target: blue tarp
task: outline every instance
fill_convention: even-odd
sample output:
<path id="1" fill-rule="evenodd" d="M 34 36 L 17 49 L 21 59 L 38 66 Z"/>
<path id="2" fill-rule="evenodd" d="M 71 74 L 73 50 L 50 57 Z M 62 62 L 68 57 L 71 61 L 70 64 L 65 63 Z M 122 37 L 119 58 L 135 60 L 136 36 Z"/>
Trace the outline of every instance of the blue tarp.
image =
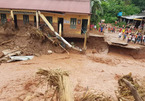
<path id="1" fill-rule="evenodd" d="M 122 12 L 120 12 L 116 15 L 121 16 L 122 16 Z"/>

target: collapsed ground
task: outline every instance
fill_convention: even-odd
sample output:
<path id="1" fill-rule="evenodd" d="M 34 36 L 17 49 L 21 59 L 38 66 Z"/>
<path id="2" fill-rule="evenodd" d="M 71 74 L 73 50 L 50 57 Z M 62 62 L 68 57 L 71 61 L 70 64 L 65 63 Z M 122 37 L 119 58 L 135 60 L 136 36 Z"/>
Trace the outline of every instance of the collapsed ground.
<path id="1" fill-rule="evenodd" d="M 118 87 L 118 81 L 120 77 L 127 74 L 131 72 L 135 80 L 136 78 L 141 85 L 145 80 L 145 73 L 144 75 L 145 67 L 145 62 L 144 64 L 145 59 L 135 59 L 129 54 L 125 54 L 126 49 L 124 49 L 120 52 L 118 48 L 113 47 L 109 47 L 107 43 L 105 42 L 103 38 L 97 38 L 91 37 L 88 39 L 87 48 L 86 54 L 72 53 L 68 54 L 63 51 L 58 45 L 52 44 L 49 40 L 42 37 L 38 37 L 34 34 L 37 33 L 31 29 L 34 27 L 22 27 L 21 29 L 13 31 L 15 33 L 7 33 L 12 31 L 12 29 L 10 31 L 6 31 L 6 33 L 0 33 L 1 42 L 13 40 L 5 44 L 1 44 L 0 51 L 7 49 L 17 49 L 22 51 L 24 55 L 34 55 L 39 56 L 31 60 L 11 63 L 2 63 L 0 67 L 1 68 L 0 75 L 0 101 L 20 101 L 26 97 L 35 93 L 39 93 L 44 94 L 45 90 L 45 87 L 36 88 L 36 72 L 41 68 L 49 70 L 50 69 L 54 69 L 61 68 L 61 69 L 69 72 L 72 86 L 74 92 L 74 96 L 76 99 L 81 97 L 88 88 L 91 92 L 99 94 L 103 92 L 105 96 L 111 97 L 111 100 L 117 101 L 115 91 Z M 83 47 L 83 40 L 78 39 L 76 40 L 69 39 L 68 41 L 73 42 L 75 46 Z M 33 97 L 32 101 L 43 101 L 43 98 L 40 96 L 38 96 L 34 98 Z M 54 53 L 48 56 L 48 50 L 52 50 Z M 0 31 L 5 32 L 3 28 L 3 26 Z M 51 97 L 51 92 L 50 95 Z"/>

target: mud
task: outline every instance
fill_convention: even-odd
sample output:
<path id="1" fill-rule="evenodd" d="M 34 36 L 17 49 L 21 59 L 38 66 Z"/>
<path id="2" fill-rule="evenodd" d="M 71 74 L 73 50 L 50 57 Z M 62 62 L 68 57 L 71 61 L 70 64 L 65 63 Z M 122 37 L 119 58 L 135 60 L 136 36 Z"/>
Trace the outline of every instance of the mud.
<path id="1" fill-rule="evenodd" d="M 1 51 L 7 49 L 17 49 L 23 52 L 23 55 L 37 55 L 48 54 L 48 50 L 52 50 L 54 52 L 58 53 L 62 53 L 63 51 L 59 46 L 51 43 L 48 39 L 43 36 L 40 35 L 42 34 L 37 33 L 37 29 L 35 27 L 31 26 L 25 26 L 21 28 L 11 32 L 13 32 L 13 34 L 8 34 L 8 32 L 6 31 L 0 33 L 0 43 L 11 40 L 12 41 L 3 45 L 1 45 L 0 50 Z"/>
<path id="2" fill-rule="evenodd" d="M 138 78 L 136 79 L 142 80 L 145 76 L 144 72 L 145 70 L 145 64 L 143 59 L 141 60 L 136 60 L 129 56 L 123 56 L 119 54 L 110 53 L 107 55 L 96 54 L 89 53 L 85 55 L 77 54 L 55 54 L 55 53 L 51 55 L 44 55 L 39 57 L 35 57 L 34 59 L 27 61 L 16 62 L 7 64 L 8 63 L 4 63 L 0 65 L 1 70 L 0 73 L 0 101 L 10 101 L 15 98 L 20 99 L 24 99 L 25 97 L 29 95 L 37 94 L 40 96 L 35 97 L 33 101 L 40 101 L 44 98 L 40 95 L 45 93 L 46 87 L 45 85 L 41 87 L 36 87 L 37 83 L 36 74 L 39 68 L 48 69 L 55 69 L 60 68 L 69 72 L 72 86 L 74 92 L 74 96 L 76 99 L 79 97 L 83 96 L 83 93 L 86 92 L 86 89 L 97 94 L 102 92 L 109 97 L 111 97 L 112 101 L 116 101 L 116 96 L 114 91 L 117 90 L 118 86 L 118 76 L 122 76 L 131 72 L 132 72 L 133 78 Z M 96 61 L 92 60 L 89 56 L 94 56 L 94 58 L 100 58 L 103 60 L 98 60 Z M 105 60 L 108 59 L 112 61 L 112 62 L 109 61 L 101 62 Z M 50 98 L 52 95 L 52 90 L 48 90 L 50 91 Z"/>
<path id="3" fill-rule="evenodd" d="M 111 52 L 116 53 L 123 55 L 126 55 L 131 56 L 136 59 L 144 59 L 145 57 L 145 48 L 137 49 L 133 49 L 125 48 L 117 46 L 111 46 L 110 44 L 109 49 L 110 54 Z"/>
<path id="4" fill-rule="evenodd" d="M 89 37 L 88 41 L 87 42 L 87 47 L 88 49 L 92 49 L 92 52 L 95 53 L 102 53 L 107 54 L 108 52 L 108 46 L 107 42 L 104 41 L 104 38 L 94 37 Z"/>
<path id="5" fill-rule="evenodd" d="M 88 88 L 89 91 L 97 94 L 102 93 L 112 99 L 112 101 L 117 101 L 116 94 L 115 96 L 115 91 L 118 87 L 118 81 L 119 77 L 132 72 L 133 77 L 141 81 L 144 81 L 145 75 L 144 73 L 145 69 L 145 62 L 144 64 L 145 59 L 141 59 L 142 55 L 145 53 L 143 49 L 141 54 L 137 50 L 135 51 L 118 47 L 110 46 L 105 42 L 103 38 L 90 37 L 87 42 L 87 49 L 86 54 L 82 54 L 70 53 L 69 55 L 65 53 L 63 54 L 58 54 L 63 51 L 59 47 L 52 44 L 48 39 L 31 36 L 31 32 L 28 27 L 23 27 L 23 28 L 15 31 L 15 35 L 9 36 L 4 33 L 0 33 L 0 44 L 4 41 L 11 40 L 13 41 L 4 45 L 1 45 L 0 50 L 1 51 L 5 49 L 12 49 L 16 48 L 22 51 L 24 55 L 35 55 L 40 56 L 28 61 L 15 62 L 11 63 L 2 63 L 0 66 L 1 71 L 0 72 L 0 101 L 23 101 L 26 97 L 34 95 L 31 101 L 44 101 L 44 97 L 46 89 L 46 85 L 42 85 L 42 87 L 37 87 L 37 81 L 36 72 L 41 68 L 49 70 L 50 69 L 55 69 L 59 68 L 69 72 L 72 86 L 74 93 L 74 98 L 81 98 Z M 83 39 L 74 40 L 66 39 L 71 42 L 76 46 L 83 47 Z M 49 92 L 51 92 L 47 96 L 48 100 L 51 96 L 52 98 L 53 90 L 50 89 Z M 48 50 L 54 51 L 54 53 L 50 55 L 46 55 Z M 139 59 L 135 59 L 136 55 L 137 55 Z"/>

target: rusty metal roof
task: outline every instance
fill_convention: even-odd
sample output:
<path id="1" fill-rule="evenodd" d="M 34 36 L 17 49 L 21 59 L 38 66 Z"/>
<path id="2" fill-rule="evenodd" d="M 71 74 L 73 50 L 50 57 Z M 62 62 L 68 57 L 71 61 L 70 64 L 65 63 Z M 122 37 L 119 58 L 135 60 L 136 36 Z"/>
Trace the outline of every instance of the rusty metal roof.
<path id="1" fill-rule="evenodd" d="M 0 0 L 0 8 L 16 9 L 21 9 L 36 10 L 40 10 L 53 11 L 62 12 L 77 13 L 85 13 L 90 14 L 90 0 Z"/>

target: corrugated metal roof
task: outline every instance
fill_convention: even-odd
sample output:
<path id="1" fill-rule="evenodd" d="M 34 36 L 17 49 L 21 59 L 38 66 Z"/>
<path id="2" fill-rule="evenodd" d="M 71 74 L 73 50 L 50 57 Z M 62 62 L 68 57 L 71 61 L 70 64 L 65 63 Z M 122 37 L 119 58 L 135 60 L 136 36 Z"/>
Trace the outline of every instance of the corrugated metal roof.
<path id="1" fill-rule="evenodd" d="M 138 16 L 144 16 L 145 18 L 145 11 L 143 11 L 143 12 L 137 15 Z"/>
<path id="2" fill-rule="evenodd" d="M 145 16 L 141 16 L 134 15 L 130 16 L 122 16 L 122 18 L 129 19 L 136 19 L 145 17 Z"/>
<path id="3" fill-rule="evenodd" d="M 37 10 L 44 10 L 51 11 L 66 12 L 81 13 L 90 13 L 90 0 L 0 0 L 0 8 L 16 9 L 22 9 Z"/>
<path id="4" fill-rule="evenodd" d="M 145 11 L 144 11 L 141 13 L 136 15 L 124 16 L 120 16 L 123 18 L 129 19 L 133 19 L 144 18 L 145 16 Z"/>

